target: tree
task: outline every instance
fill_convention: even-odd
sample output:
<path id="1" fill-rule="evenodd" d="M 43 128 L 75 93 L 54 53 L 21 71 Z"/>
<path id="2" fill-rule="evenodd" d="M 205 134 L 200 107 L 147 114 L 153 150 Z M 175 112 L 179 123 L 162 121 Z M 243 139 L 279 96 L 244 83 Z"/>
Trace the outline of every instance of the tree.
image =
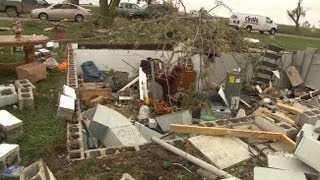
<path id="1" fill-rule="evenodd" d="M 300 19 L 306 16 L 306 10 L 303 9 L 302 4 L 303 0 L 298 0 L 297 7 L 292 10 L 287 10 L 287 13 L 288 15 L 295 24 L 295 30 L 298 31 L 299 31 L 300 23 Z"/>
<path id="2" fill-rule="evenodd" d="M 302 27 L 306 28 L 310 28 L 311 26 L 310 22 L 309 21 L 305 21 L 302 23 Z"/>
<path id="3" fill-rule="evenodd" d="M 102 20 L 104 28 L 105 27 L 111 25 L 114 19 L 117 14 L 117 9 L 119 5 L 120 1 L 121 0 L 110 0 L 110 3 L 109 0 L 99 0 L 100 10 L 100 15 L 102 16 L 103 20 Z"/>

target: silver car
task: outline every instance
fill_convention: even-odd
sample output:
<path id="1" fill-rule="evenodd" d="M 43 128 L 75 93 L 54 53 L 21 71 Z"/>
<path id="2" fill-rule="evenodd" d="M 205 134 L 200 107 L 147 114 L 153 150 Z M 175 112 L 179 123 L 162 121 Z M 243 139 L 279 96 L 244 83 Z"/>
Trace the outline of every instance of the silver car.
<path id="1" fill-rule="evenodd" d="M 91 14 L 90 10 L 81 7 L 76 5 L 67 3 L 62 3 L 64 4 L 53 4 L 46 8 L 41 8 L 32 10 L 31 13 L 31 17 L 34 18 L 44 20 L 67 20 L 79 22 L 83 21 L 87 19 L 91 16 Z"/>

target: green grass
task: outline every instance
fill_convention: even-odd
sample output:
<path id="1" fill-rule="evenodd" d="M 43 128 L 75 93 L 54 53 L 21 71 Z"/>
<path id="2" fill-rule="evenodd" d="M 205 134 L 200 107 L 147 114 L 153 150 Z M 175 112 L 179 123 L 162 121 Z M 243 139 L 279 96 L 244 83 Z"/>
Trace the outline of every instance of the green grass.
<path id="1" fill-rule="evenodd" d="M 284 48 L 286 49 L 284 50 L 305 50 L 307 46 L 308 47 L 320 48 L 320 40 L 314 40 L 301 38 L 293 37 L 272 36 L 271 36 L 272 35 L 253 33 L 249 36 L 260 40 L 259 46 L 264 46 L 268 44 L 273 44 L 278 45 Z"/>
<path id="2" fill-rule="evenodd" d="M 24 52 L 11 52 L 11 48 L 5 48 L 0 50 L 0 63 L 10 63 L 23 62 L 24 60 Z"/>
<path id="3" fill-rule="evenodd" d="M 279 24 L 278 27 L 278 32 L 281 33 L 297 35 L 303 36 L 314 37 L 319 37 L 320 39 L 320 29 L 316 28 L 312 28 L 300 27 L 298 32 L 296 31 L 294 26 L 288 25 Z"/>

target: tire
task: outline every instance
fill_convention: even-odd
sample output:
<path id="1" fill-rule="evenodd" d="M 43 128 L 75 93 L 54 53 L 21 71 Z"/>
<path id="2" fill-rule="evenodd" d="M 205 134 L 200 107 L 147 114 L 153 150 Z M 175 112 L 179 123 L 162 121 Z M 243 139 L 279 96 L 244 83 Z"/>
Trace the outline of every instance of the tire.
<path id="1" fill-rule="evenodd" d="M 269 32 L 270 35 L 275 35 L 276 33 L 276 29 L 274 28 L 272 28 Z"/>
<path id="2" fill-rule="evenodd" d="M 42 20 L 48 20 L 48 15 L 45 13 L 40 13 L 39 15 L 39 19 Z"/>
<path id="3" fill-rule="evenodd" d="M 248 26 L 244 29 L 248 32 L 251 33 L 252 29 L 252 26 Z"/>
<path id="4" fill-rule="evenodd" d="M 84 20 L 84 16 L 79 14 L 75 16 L 75 21 L 78 22 L 82 22 Z"/>
<path id="5" fill-rule="evenodd" d="M 19 15 L 15 7 L 7 7 L 6 10 L 7 15 L 10 17 L 17 17 Z"/>
<path id="6" fill-rule="evenodd" d="M 264 31 L 260 31 L 259 30 L 260 34 L 264 34 Z"/>

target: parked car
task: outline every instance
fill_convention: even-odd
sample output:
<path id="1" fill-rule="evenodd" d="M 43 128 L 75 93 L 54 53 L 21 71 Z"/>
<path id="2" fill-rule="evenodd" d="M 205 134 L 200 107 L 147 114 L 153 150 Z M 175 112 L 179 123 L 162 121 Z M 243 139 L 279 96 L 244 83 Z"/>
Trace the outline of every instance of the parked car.
<path id="1" fill-rule="evenodd" d="M 66 3 L 62 3 L 64 4 L 54 4 L 46 8 L 41 8 L 32 10 L 31 15 L 32 18 L 38 18 L 42 20 L 60 20 L 64 19 L 72 21 L 80 22 L 90 18 L 91 14 L 90 10 L 84 8 L 77 5 Z"/>
<path id="2" fill-rule="evenodd" d="M 240 28 L 244 28 L 249 32 L 253 31 L 254 30 L 258 31 L 263 34 L 264 32 L 268 32 L 273 35 L 277 32 L 277 24 L 276 24 L 268 17 L 267 16 L 255 15 L 248 14 L 236 13 L 237 14 L 233 14 L 229 20 L 229 25 L 230 25 L 238 29 Z"/>
<path id="3" fill-rule="evenodd" d="M 137 4 L 131 3 L 120 3 L 118 9 L 117 8 L 118 14 L 119 16 L 124 17 L 129 17 L 133 15 L 135 13 L 140 10 L 140 8 Z"/>
<path id="4" fill-rule="evenodd" d="M 157 18 L 166 14 L 171 14 L 178 11 L 177 10 L 177 9 L 169 5 L 165 4 L 157 4 L 155 5 L 146 5 L 136 10 L 132 11 L 125 16 L 125 17 L 130 18 L 139 18 L 144 19 Z"/>
<path id="5" fill-rule="evenodd" d="M 21 14 L 30 13 L 33 9 L 47 7 L 50 5 L 47 1 L 43 0 L 4 0 L 0 0 L 0 12 L 6 12 L 8 16 L 13 17 L 19 16 Z"/>

